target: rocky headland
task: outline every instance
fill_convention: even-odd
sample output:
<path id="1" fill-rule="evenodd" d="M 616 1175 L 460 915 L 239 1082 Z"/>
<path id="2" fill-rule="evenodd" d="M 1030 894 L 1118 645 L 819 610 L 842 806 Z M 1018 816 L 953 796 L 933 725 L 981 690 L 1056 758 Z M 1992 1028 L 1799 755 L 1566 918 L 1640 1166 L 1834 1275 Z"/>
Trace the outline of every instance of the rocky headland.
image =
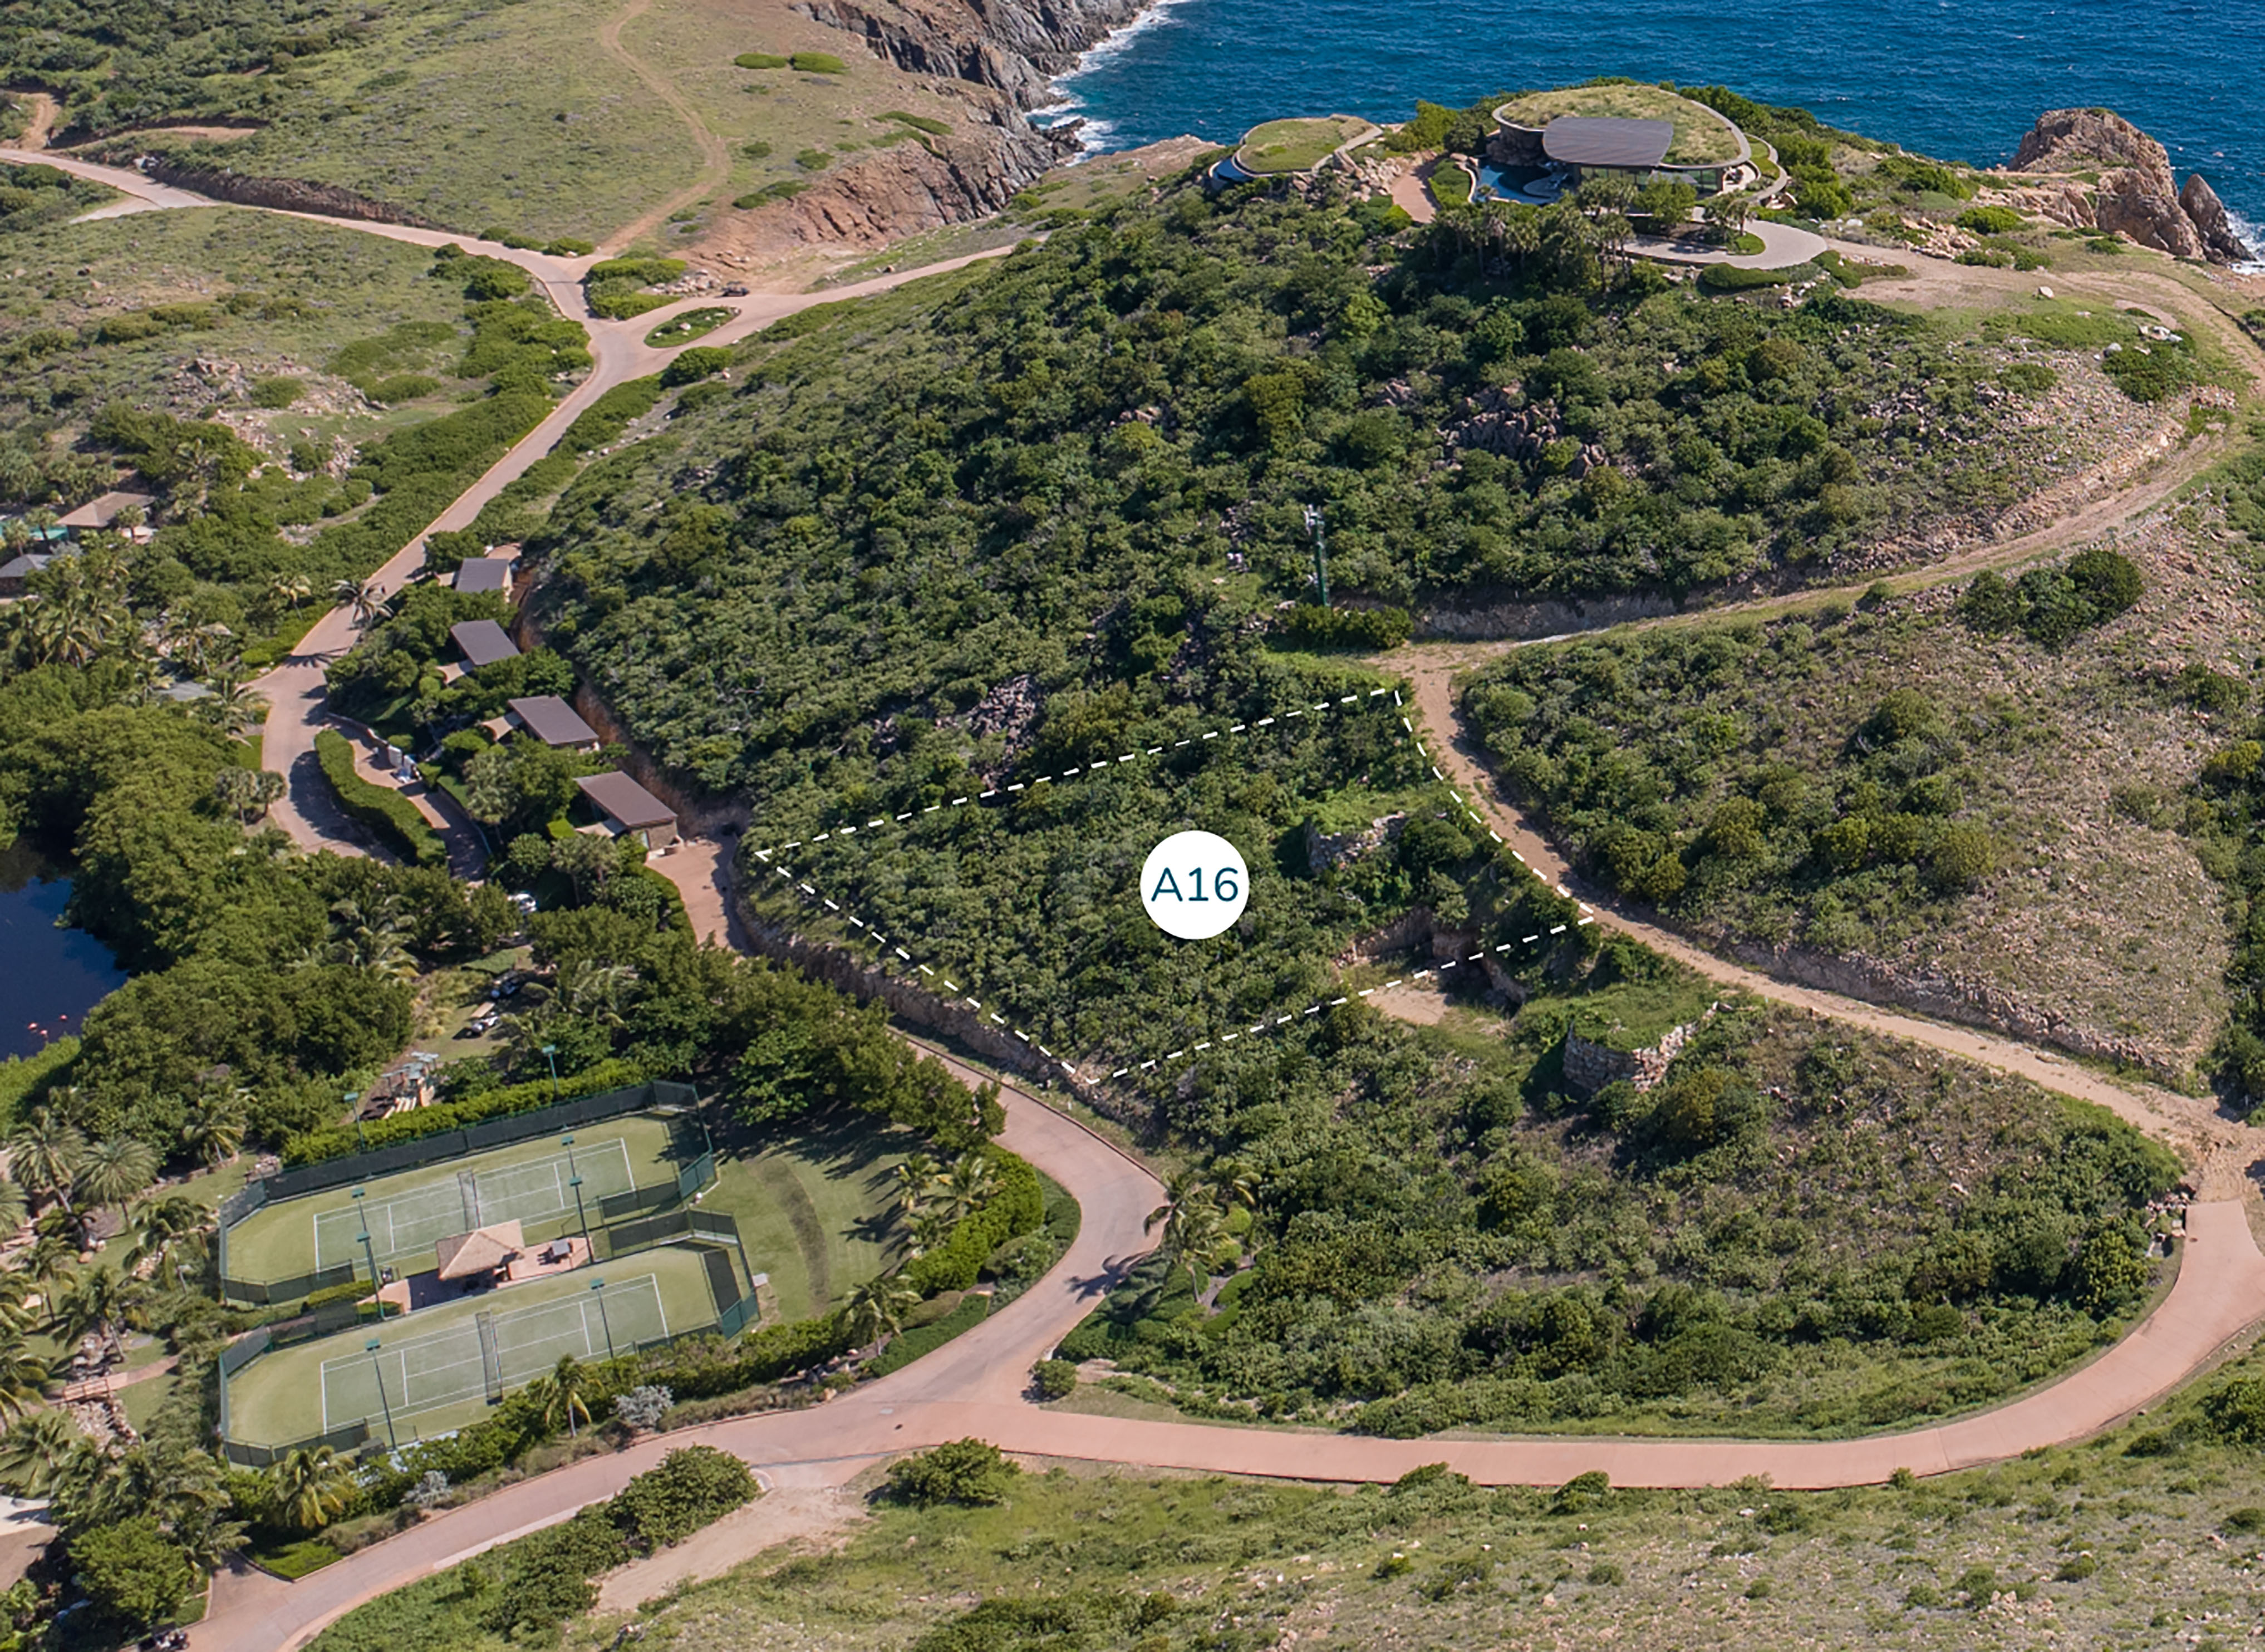
<path id="1" fill-rule="evenodd" d="M 2164 146 L 2122 117 L 2104 109 L 2081 108 L 2048 112 L 2024 137 L 2006 168 L 2005 193 L 2037 215 L 2069 227 L 2122 235 L 2140 244 L 2179 257 L 2224 265 L 2245 262 L 2258 255 L 2235 234 L 2227 213 L 2209 183 L 2198 173 L 2190 174 L 2182 187 L 2177 181 Z"/>

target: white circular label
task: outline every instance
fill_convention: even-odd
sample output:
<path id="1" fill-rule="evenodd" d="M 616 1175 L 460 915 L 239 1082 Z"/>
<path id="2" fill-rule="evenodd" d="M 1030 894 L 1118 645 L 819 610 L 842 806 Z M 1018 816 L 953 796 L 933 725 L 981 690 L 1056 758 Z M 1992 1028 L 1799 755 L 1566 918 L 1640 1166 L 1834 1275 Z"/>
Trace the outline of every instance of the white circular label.
<path id="1" fill-rule="evenodd" d="M 1249 880 L 1246 863 L 1233 845 L 1213 833 L 1187 830 L 1164 840 L 1147 856 L 1140 875 L 1140 897 L 1150 919 L 1167 934 L 1185 940 L 1208 939 L 1227 931 L 1240 917 L 1247 906 Z"/>

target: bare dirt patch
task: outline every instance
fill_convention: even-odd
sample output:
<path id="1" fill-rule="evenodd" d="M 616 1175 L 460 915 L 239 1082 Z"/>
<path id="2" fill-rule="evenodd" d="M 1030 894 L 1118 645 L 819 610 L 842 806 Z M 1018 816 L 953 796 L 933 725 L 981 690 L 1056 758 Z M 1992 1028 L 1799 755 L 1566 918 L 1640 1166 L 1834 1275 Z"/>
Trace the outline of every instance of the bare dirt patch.
<path id="1" fill-rule="evenodd" d="M 601 1615 L 629 1612 L 678 1586 L 718 1575 L 761 1553 L 790 1544 L 797 1554 L 830 1553 L 846 1544 L 853 1529 L 869 1519 L 862 1497 L 844 1487 L 777 1487 L 678 1544 L 606 1575 L 595 1610 Z"/>

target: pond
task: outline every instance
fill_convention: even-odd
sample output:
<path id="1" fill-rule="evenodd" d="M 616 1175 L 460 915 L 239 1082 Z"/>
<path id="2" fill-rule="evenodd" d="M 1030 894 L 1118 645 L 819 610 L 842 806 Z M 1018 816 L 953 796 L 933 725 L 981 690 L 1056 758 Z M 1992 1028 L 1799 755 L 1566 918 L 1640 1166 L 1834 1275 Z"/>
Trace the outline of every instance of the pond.
<path id="1" fill-rule="evenodd" d="M 33 1054 L 51 1037 L 77 1031 L 88 1009 L 127 978 L 106 947 L 83 930 L 56 927 L 71 890 L 65 872 L 20 841 L 0 853 L 0 1057 Z"/>

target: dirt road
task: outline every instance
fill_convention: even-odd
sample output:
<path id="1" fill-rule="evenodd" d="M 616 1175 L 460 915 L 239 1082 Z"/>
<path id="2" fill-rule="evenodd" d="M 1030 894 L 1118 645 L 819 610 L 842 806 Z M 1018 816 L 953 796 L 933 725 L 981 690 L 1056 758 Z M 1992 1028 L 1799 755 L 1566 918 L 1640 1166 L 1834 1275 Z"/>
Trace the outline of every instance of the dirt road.
<path id="1" fill-rule="evenodd" d="M 726 146 L 670 83 L 625 47 L 621 38 L 625 26 L 650 11 L 651 0 L 630 0 L 623 11 L 601 27 L 597 37 L 601 49 L 629 69 L 659 100 L 677 114 L 688 128 L 701 156 L 700 172 L 694 182 L 607 237 L 603 250 L 622 251 L 665 225 L 672 214 L 715 194 L 728 180 L 732 161 Z"/>

